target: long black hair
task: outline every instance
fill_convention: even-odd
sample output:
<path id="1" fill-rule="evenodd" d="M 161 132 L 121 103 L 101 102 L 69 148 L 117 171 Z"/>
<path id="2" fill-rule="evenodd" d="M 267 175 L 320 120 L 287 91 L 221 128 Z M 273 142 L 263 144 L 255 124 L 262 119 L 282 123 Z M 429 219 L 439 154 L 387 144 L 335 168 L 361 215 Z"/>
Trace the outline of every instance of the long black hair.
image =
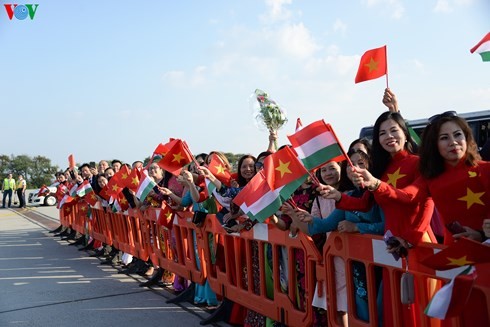
<path id="1" fill-rule="evenodd" d="M 406 142 L 404 149 L 410 153 L 415 154 L 417 150 L 417 145 L 411 136 L 404 120 L 400 113 L 387 111 L 380 115 L 376 121 L 373 130 L 372 155 L 373 168 L 372 171 L 374 177 L 381 178 L 385 172 L 391 160 L 391 154 L 383 148 L 379 141 L 380 125 L 384 122 L 390 119 L 396 122 L 406 137 Z"/>

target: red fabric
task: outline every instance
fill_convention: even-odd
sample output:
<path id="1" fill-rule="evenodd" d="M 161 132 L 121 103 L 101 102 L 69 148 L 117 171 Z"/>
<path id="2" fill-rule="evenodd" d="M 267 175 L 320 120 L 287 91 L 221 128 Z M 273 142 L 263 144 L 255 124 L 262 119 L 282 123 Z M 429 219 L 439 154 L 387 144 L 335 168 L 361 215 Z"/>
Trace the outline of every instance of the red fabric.
<path id="1" fill-rule="evenodd" d="M 213 175 L 221 182 L 227 186 L 230 186 L 231 180 L 231 175 L 225 164 L 221 158 L 218 155 L 212 154 L 210 164 L 209 162 L 208 168 Z"/>
<path id="2" fill-rule="evenodd" d="M 387 65 L 386 46 L 383 47 L 372 49 L 365 52 L 361 58 L 357 74 L 355 78 L 355 83 L 359 83 L 365 81 L 378 78 L 386 74 L 387 70 Z"/>
<path id="3" fill-rule="evenodd" d="M 158 165 L 163 169 L 175 175 L 179 175 L 183 167 L 192 162 L 193 158 L 185 143 L 181 140 L 177 139 L 172 147 L 165 155 L 163 159 L 158 162 Z"/>
<path id="4" fill-rule="evenodd" d="M 444 225 L 457 220 L 463 226 L 467 226 L 478 231 L 482 229 L 483 220 L 489 216 L 490 202 L 490 162 L 480 162 L 478 166 L 472 167 L 466 166 L 463 159 L 459 164 L 453 167 L 447 166 L 445 172 L 436 178 L 428 180 L 420 178 L 412 185 L 401 190 L 395 190 L 382 182 L 376 194 L 384 197 L 388 201 L 396 200 L 407 202 L 423 199 L 432 196 Z M 453 241 L 452 235 L 445 227 L 445 244 L 451 244 Z"/>
<path id="5" fill-rule="evenodd" d="M 266 157 L 264 161 L 264 173 L 268 184 L 272 190 L 279 188 L 293 182 L 309 173 L 293 152 L 289 147 L 285 147 L 280 150 Z"/>

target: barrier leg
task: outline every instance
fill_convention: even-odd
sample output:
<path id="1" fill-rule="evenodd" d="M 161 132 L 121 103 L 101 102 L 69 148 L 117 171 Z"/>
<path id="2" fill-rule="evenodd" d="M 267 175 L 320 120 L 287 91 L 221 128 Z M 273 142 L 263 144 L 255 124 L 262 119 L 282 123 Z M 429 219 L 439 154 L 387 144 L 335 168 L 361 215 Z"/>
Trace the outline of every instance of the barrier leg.
<path id="1" fill-rule="evenodd" d="M 173 298 L 166 301 L 166 303 L 178 303 L 186 301 L 186 302 L 193 303 L 195 287 L 195 283 L 193 281 L 189 287 Z"/>

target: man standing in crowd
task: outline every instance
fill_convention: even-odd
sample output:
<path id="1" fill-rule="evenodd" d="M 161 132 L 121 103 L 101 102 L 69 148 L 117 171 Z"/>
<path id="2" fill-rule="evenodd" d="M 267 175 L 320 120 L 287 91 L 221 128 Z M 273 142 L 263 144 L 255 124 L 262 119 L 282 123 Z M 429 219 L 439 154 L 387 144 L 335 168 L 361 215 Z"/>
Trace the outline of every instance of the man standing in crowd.
<path id="1" fill-rule="evenodd" d="M 7 178 L 5 178 L 2 185 L 3 197 L 3 204 L 2 208 L 6 208 L 5 203 L 6 205 L 6 198 L 8 195 L 8 205 L 9 209 L 11 207 L 11 203 L 12 193 L 15 188 L 16 184 L 14 178 L 13 180 L 12 175 L 13 174 L 9 173 Z"/>
<path id="2" fill-rule="evenodd" d="M 16 184 L 16 190 L 19 201 L 19 208 L 26 208 L 25 196 L 26 184 L 26 180 L 24 180 L 23 175 L 19 175 L 18 180 Z"/>

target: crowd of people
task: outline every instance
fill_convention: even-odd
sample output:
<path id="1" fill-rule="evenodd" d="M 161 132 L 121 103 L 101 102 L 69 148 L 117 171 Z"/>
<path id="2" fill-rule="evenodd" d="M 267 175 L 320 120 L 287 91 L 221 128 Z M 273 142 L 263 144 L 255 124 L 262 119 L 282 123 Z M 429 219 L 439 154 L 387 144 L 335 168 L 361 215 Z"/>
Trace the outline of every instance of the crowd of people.
<path id="1" fill-rule="evenodd" d="M 317 249 L 321 252 L 330 232 L 383 235 L 388 232 L 394 235 L 386 250 L 403 258 L 422 242 L 451 244 L 464 237 L 483 243 L 490 235 L 489 209 L 490 205 L 490 164 L 481 160 L 473 135 L 467 123 L 454 112 L 447 112 L 431 117 L 419 145 L 413 140 L 409 127 L 399 112 L 396 96 L 387 88 L 382 99 L 388 109 L 375 122 L 372 142 L 364 139 L 352 141 L 347 151 L 350 162 L 329 161 L 316 170 L 314 178 L 309 178 L 292 194 L 292 202 L 285 202 L 278 212 L 265 222 L 288 232 L 293 237 L 299 233 L 309 234 Z M 265 158 L 275 152 L 276 133 L 271 132 L 268 149 L 257 156 L 245 155 L 238 160 L 236 172 L 228 182 L 214 175 L 208 165 L 217 156 L 229 172 L 233 167 L 222 153 L 215 151 L 208 154 L 201 154 L 177 176 L 163 170 L 156 161 L 147 166 L 148 175 L 156 184 L 145 199 L 137 199 L 134 190 L 124 188 L 122 192 L 130 207 L 144 211 L 151 207 L 159 208 L 165 202 L 176 210 L 188 209 L 195 213 L 215 214 L 227 231 L 237 233 L 253 224 L 232 201 L 264 166 Z M 104 264 L 123 265 L 122 272 L 146 274 L 149 278 L 142 286 L 162 284 L 178 293 L 186 289 L 190 282 L 159 267 L 150 261 L 144 262 L 136 258 L 129 258 L 118 250 L 59 227 L 56 235 L 77 240 L 74 244 L 85 244 L 80 250 L 93 250 L 92 256 L 105 257 Z M 103 208 L 110 211 L 114 205 L 104 191 L 111 179 L 125 164 L 129 170 L 143 169 L 143 162 L 135 161 L 131 166 L 114 159 L 110 164 L 103 159 L 98 165 L 82 164 L 78 170 L 71 168 L 57 174 L 59 203 L 73 186 L 89 182 Z M 352 266 L 356 318 L 369 322 L 367 277 L 365 264 L 353 261 Z M 340 258 L 335 258 L 333 267 L 336 278 L 336 319 L 339 325 L 348 326 L 348 312 L 345 262 Z M 380 268 L 376 273 L 376 295 L 379 325 L 390 326 L 393 319 L 390 301 L 382 301 L 391 295 L 390 285 L 382 282 L 385 271 Z M 255 241 L 251 250 L 254 261 L 251 272 L 244 271 L 244 281 L 248 284 L 247 274 L 253 273 L 253 289 L 257 293 L 260 284 L 259 251 L 263 251 L 267 269 L 265 276 L 268 284 L 273 285 L 271 247 L 260 248 Z M 233 313 L 229 319 L 231 323 L 249 326 L 280 326 L 281 324 L 252 310 L 234 305 Z M 301 310 L 313 304 L 305 302 L 304 264 L 305 254 L 299 250 L 294 252 L 297 281 L 295 305 Z M 490 324 L 482 313 L 484 301 L 475 293 L 470 299 L 470 305 L 464 314 L 464 321 L 472 326 Z M 194 303 L 213 308 L 220 303 L 209 284 L 195 286 Z M 403 307 L 403 321 L 406 326 L 416 326 L 416 315 L 422 314 L 423 309 L 415 303 Z M 326 311 L 320 308 L 314 308 L 314 326 L 327 326 Z M 206 178 L 217 187 L 210 197 L 207 193 L 205 183 Z M 281 272 L 281 288 L 287 292 L 287 277 L 284 268 Z M 216 251 L 216 264 L 220 266 L 219 257 L 223 251 L 219 247 Z M 435 285 L 427 285 L 428 295 Z"/>

